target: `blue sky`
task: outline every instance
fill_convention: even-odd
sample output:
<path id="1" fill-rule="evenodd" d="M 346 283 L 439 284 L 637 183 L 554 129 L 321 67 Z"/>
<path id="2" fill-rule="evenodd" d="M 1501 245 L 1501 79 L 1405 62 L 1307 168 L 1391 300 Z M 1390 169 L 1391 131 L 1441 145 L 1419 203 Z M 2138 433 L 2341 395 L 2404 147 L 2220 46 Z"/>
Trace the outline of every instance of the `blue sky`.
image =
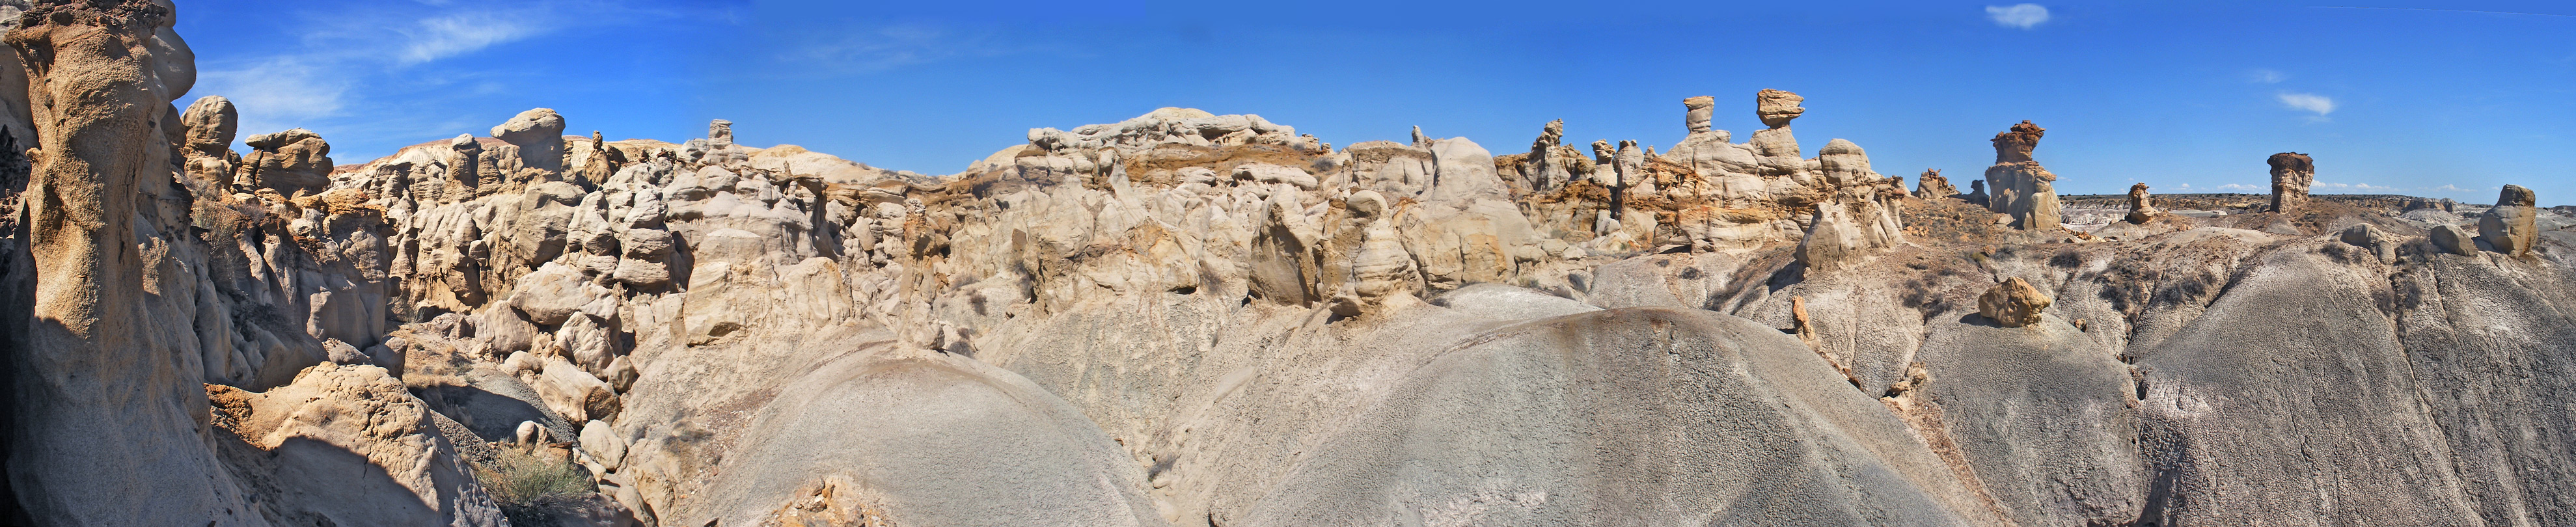
<path id="1" fill-rule="evenodd" d="M 241 106 L 246 134 L 303 126 L 326 136 L 339 163 L 358 163 L 406 145 L 485 130 L 523 109 L 548 106 L 564 113 L 574 133 L 675 141 L 703 135 L 706 119 L 730 118 L 745 145 L 794 144 L 877 166 L 936 174 L 955 172 L 997 149 L 1024 142 L 1026 129 L 1113 122 L 1167 105 L 1260 115 L 1335 144 L 1405 139 L 1414 124 L 1434 136 L 1466 136 L 1501 154 L 1521 150 L 1548 119 L 1565 119 L 1568 142 L 1630 139 L 1667 146 L 1683 137 L 1681 98 L 1717 95 L 1716 127 L 1749 137 L 1754 91 L 1774 87 L 1804 94 L 1808 112 L 1794 125 L 1809 154 L 1833 137 L 1860 143 L 1881 173 L 1909 176 L 1934 167 L 1955 179 L 1975 176 L 1993 159 L 1988 137 L 2025 118 L 2051 130 L 2037 152 L 2066 193 L 2117 193 L 2142 180 L 2160 192 L 2269 192 L 2263 159 L 2273 152 L 2302 151 L 2318 159 L 2318 193 L 2399 193 L 2489 202 L 2506 182 L 2535 188 L 2544 205 L 2576 203 L 2576 4 L 2553 2 L 1841 2 L 1538 3 L 1465 5 L 1289 2 L 969 3 L 478 1 L 180 2 L 179 29 L 198 54 L 201 79 L 192 95 L 223 94 Z"/>

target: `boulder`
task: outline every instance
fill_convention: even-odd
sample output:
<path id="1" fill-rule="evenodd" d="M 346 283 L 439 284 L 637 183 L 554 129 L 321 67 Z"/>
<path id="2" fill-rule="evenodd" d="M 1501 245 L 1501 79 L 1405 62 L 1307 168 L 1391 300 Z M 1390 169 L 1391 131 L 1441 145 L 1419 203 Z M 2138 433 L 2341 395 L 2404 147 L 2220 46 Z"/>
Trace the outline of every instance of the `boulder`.
<path id="1" fill-rule="evenodd" d="M 288 196 L 318 192 L 330 185 L 329 175 L 334 165 L 329 156 L 330 146 L 317 134 L 301 127 L 285 131 L 251 136 L 244 142 L 254 150 L 245 160 L 245 169 L 248 173 L 247 184 L 257 187 L 271 189 Z"/>
<path id="2" fill-rule="evenodd" d="M 2434 246 L 2444 252 L 2462 255 L 2472 255 L 2478 252 L 2475 236 L 2459 225 L 2447 224 L 2437 225 L 2430 229 L 2429 240 Z"/>
<path id="3" fill-rule="evenodd" d="M 562 357 L 547 357 L 545 364 L 532 385 L 547 409 L 569 422 L 610 419 L 623 408 L 612 386 Z"/>
<path id="4" fill-rule="evenodd" d="M 2042 318 L 2042 311 L 2053 303 L 2053 299 L 2021 278 L 2015 277 L 1998 284 L 1979 297 L 1978 313 L 2004 327 L 2022 327 L 2038 323 Z"/>
<path id="5" fill-rule="evenodd" d="M 2497 251 L 2512 256 L 2526 256 L 2531 254 L 2537 243 L 2539 230 L 2535 193 L 2530 189 L 2514 185 L 2504 185 L 2496 204 L 2479 219 L 2479 239 L 2486 241 L 2487 245 Z"/>

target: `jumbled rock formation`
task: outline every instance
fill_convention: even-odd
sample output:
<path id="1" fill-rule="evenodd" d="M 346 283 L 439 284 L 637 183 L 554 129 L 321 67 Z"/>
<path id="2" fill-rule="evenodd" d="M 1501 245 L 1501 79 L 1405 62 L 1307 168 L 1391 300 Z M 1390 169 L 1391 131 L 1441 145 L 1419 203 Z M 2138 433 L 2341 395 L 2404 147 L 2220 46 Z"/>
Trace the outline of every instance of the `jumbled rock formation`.
<path id="1" fill-rule="evenodd" d="M 2537 221 L 2536 194 L 2530 189 L 2515 185 L 2504 185 L 2495 205 L 2479 219 L 2479 238 L 2496 251 L 2511 256 L 2529 256 L 2536 246 L 2539 232 Z"/>
<path id="2" fill-rule="evenodd" d="M 1914 196 L 1920 199 L 1931 200 L 1950 198 L 1959 194 L 1958 189 L 1945 177 L 1941 175 L 1939 169 L 1927 169 L 1918 178 L 1917 186 Z"/>
<path id="3" fill-rule="evenodd" d="M 329 185 L 329 175 L 334 165 L 328 154 L 331 148 L 318 134 L 300 127 L 281 132 L 253 135 L 243 142 L 254 150 L 244 161 L 246 176 L 238 180 L 249 186 L 273 190 L 286 197 L 318 192 Z"/>
<path id="4" fill-rule="evenodd" d="M 565 150 L 563 132 L 565 128 L 564 119 L 551 108 L 537 108 L 522 112 L 504 123 L 494 126 L 490 131 L 490 137 L 504 141 L 515 147 L 517 160 L 527 168 L 547 172 L 561 172 L 564 168 Z"/>
<path id="5" fill-rule="evenodd" d="M 1989 210 L 2011 216 L 2015 227 L 2025 230 L 2053 230 L 2059 228 L 2062 221 L 2059 202 L 2053 188 L 2057 176 L 2044 169 L 2032 158 L 2032 152 L 2046 131 L 2026 120 L 1998 134 L 1992 140 L 1997 156 L 1996 164 L 1986 169 L 1985 178 Z"/>
<path id="6" fill-rule="evenodd" d="M 205 267 L 188 240 L 160 233 L 186 232 L 186 189 L 174 181 L 177 130 L 164 130 L 173 99 L 192 88 L 195 70 L 183 43 L 173 34 L 169 6 L 136 1 L 38 5 L 13 18 L 4 38 L 23 70 L 29 122 L 38 140 L 28 148 L 22 191 L 15 193 L 7 260 L 13 262 L 0 287 L 7 295 L 8 366 L 5 444 L 10 511 L 32 525 L 265 525 L 245 487 L 216 456 L 204 425 L 209 409 L 196 359 L 199 335 L 192 326 L 203 291 L 194 270 Z"/>
<path id="7" fill-rule="evenodd" d="M 2019 277 L 2012 277 L 1991 288 L 1978 298 L 1978 313 L 2004 327 L 2021 327 L 2039 323 L 2043 311 L 2054 302 L 2048 295 Z"/>
<path id="8" fill-rule="evenodd" d="M 2275 153 L 2267 159 L 2272 183 L 2272 210 L 2276 212 L 2291 212 L 2301 207 L 2308 199 L 2308 192 L 2313 182 L 2315 170 L 2312 157 L 2294 152 Z"/>
<path id="9" fill-rule="evenodd" d="M 2129 211 L 2125 218 L 2129 222 L 2135 224 L 2143 224 L 2153 220 L 2165 212 L 2153 206 L 2151 194 L 2148 192 L 2149 186 L 2143 183 L 2134 183 L 2128 192 L 2129 200 Z"/>

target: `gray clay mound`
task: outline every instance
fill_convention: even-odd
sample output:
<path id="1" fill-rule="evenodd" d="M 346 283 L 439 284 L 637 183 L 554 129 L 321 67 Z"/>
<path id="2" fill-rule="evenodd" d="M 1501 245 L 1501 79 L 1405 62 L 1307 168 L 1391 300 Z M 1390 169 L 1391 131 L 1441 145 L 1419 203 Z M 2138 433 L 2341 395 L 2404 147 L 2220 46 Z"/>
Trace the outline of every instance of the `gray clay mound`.
<path id="1" fill-rule="evenodd" d="M 724 525 L 755 525 L 800 499 L 820 481 L 835 481 L 840 499 L 867 502 L 897 525 L 1121 526 L 1163 524 L 1141 493 L 1143 475 L 1098 428 L 1066 403 L 1012 373 L 960 357 L 936 353 L 909 357 L 859 354 L 827 364 L 785 388 L 782 397 L 753 422 L 760 435 L 746 440 L 743 453 L 725 460 L 719 481 L 709 487 Z"/>
<path id="2" fill-rule="evenodd" d="M 1795 339 L 1743 319 L 1701 311 L 1631 308 L 1544 319 L 1488 332 L 1422 365 L 1288 470 L 1290 474 L 1246 515 L 1248 525 L 1923 525 L 1992 524 L 1990 513 L 1882 404 L 1852 387 Z"/>

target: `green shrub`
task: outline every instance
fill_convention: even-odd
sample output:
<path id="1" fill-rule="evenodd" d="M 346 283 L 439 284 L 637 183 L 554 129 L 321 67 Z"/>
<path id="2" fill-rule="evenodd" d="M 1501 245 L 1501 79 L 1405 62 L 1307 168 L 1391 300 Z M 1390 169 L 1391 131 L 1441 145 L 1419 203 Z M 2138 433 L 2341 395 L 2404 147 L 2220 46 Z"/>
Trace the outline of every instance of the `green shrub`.
<path id="1" fill-rule="evenodd" d="M 478 467 L 478 475 L 487 492 L 495 499 L 505 516 L 517 525 L 538 525 L 551 524 L 551 519 L 594 492 L 595 488 L 585 470 L 559 457 L 534 454 L 515 448 L 499 448 L 493 460 Z"/>

